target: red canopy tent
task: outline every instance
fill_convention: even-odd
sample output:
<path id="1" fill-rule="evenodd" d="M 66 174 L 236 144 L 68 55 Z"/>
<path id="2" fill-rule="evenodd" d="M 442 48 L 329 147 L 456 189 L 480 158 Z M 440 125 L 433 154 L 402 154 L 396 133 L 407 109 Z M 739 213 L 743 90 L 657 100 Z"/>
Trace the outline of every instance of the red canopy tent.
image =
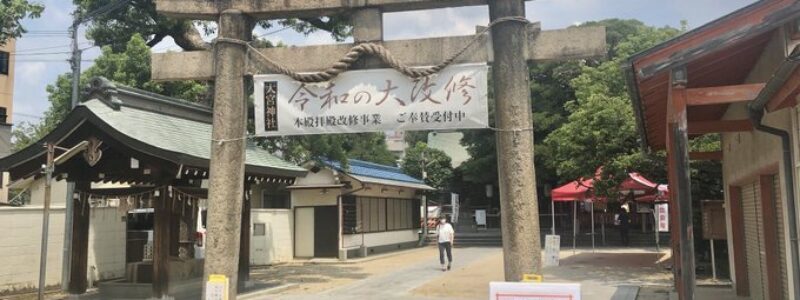
<path id="1" fill-rule="evenodd" d="M 594 183 L 594 179 L 579 179 L 565 184 L 561 186 L 551 190 L 551 200 L 553 201 L 551 205 L 552 220 L 552 234 L 555 235 L 555 211 L 554 207 L 556 201 L 561 202 L 573 201 L 573 252 L 576 247 L 577 223 L 577 202 L 580 201 L 589 200 L 592 204 L 592 242 L 594 250 L 594 198 L 591 191 Z"/>
<path id="2" fill-rule="evenodd" d="M 667 185 L 661 184 L 657 187 L 657 192 L 635 197 L 635 200 L 641 202 L 659 202 L 668 201 L 669 197 L 669 190 Z"/>
<path id="3" fill-rule="evenodd" d="M 554 202 L 566 202 L 573 201 L 573 248 L 575 248 L 576 229 L 577 201 L 589 201 L 592 205 L 592 240 L 594 249 L 594 200 L 596 200 L 592 192 L 594 178 L 572 181 L 551 190 L 551 198 L 553 205 L 551 205 L 552 215 L 555 216 L 554 206 Z M 647 202 L 665 201 L 668 197 L 668 189 L 666 185 L 658 184 L 651 181 L 640 174 L 632 171 L 625 180 L 618 186 L 618 190 L 622 193 L 632 193 L 636 196 L 634 201 Z M 552 231 L 555 236 L 555 218 L 553 217 Z M 603 232 L 605 231 L 604 225 Z M 600 170 L 598 169 L 598 175 Z"/>
<path id="4" fill-rule="evenodd" d="M 659 185 L 649 180 L 638 173 L 633 172 L 628 174 L 629 176 L 619 185 L 618 189 L 621 191 L 630 191 L 628 190 L 641 191 L 645 192 L 654 191 L 657 187 Z"/>
<path id="5" fill-rule="evenodd" d="M 553 201 L 578 201 L 590 198 L 591 196 L 590 191 L 593 184 L 594 179 L 585 179 L 583 180 L 578 180 L 567 183 L 561 186 L 551 190 L 551 196 Z"/>

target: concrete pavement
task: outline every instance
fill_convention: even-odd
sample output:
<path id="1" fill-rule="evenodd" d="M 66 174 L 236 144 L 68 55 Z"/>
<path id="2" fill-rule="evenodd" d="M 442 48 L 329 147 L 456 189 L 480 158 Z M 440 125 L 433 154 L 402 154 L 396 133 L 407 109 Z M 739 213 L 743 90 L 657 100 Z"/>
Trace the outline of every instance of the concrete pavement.
<path id="1" fill-rule="evenodd" d="M 422 257 L 416 261 L 409 261 L 406 267 L 386 271 L 382 274 L 365 278 L 336 288 L 312 295 L 275 295 L 270 299 L 294 300 L 317 299 L 321 298 L 334 300 L 341 299 L 398 299 L 422 300 L 447 299 L 439 297 L 433 298 L 413 295 L 409 293 L 415 288 L 443 276 L 447 276 L 449 272 L 441 272 L 437 256 Z M 493 248 L 462 248 L 454 251 L 454 271 L 463 268 L 473 263 L 497 253 L 501 249 Z"/>

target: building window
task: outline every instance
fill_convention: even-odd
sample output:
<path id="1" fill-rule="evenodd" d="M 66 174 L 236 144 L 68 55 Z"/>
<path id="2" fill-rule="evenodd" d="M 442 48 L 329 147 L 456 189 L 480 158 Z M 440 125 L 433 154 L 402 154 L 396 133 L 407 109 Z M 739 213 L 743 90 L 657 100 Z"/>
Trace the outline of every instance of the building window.
<path id="1" fill-rule="evenodd" d="M 291 208 L 290 196 L 289 192 L 284 189 L 277 189 L 267 188 L 262 191 L 262 208 L 273 209 L 287 209 Z"/>
<path id="2" fill-rule="evenodd" d="M 343 217 L 343 232 L 346 234 L 380 232 L 419 228 L 419 212 L 415 213 L 419 208 L 419 200 L 405 199 L 395 199 L 364 197 L 357 197 L 347 196 L 342 199 Z"/>
<path id="3" fill-rule="evenodd" d="M 8 75 L 9 73 L 10 60 L 10 56 L 9 52 L 1 51 L 0 52 L 0 74 L 4 75 Z"/>
<path id="4" fill-rule="evenodd" d="M 266 228 L 265 223 L 254 223 L 253 226 L 253 236 L 265 236 Z"/>

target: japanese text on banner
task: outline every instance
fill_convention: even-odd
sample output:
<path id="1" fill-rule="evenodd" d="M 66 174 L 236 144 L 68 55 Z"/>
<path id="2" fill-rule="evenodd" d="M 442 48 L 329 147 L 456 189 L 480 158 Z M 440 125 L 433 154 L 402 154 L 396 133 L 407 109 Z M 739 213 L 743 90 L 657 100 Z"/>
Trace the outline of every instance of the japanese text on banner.
<path id="1" fill-rule="evenodd" d="M 452 66 L 437 74 L 422 78 L 410 79 L 391 69 L 356 71 L 344 73 L 334 81 L 316 84 L 299 83 L 283 75 L 260 75 L 255 77 L 256 117 L 257 135 L 266 136 L 369 132 L 392 130 L 423 130 L 446 129 L 483 128 L 488 127 L 487 84 L 487 66 L 472 64 Z"/>

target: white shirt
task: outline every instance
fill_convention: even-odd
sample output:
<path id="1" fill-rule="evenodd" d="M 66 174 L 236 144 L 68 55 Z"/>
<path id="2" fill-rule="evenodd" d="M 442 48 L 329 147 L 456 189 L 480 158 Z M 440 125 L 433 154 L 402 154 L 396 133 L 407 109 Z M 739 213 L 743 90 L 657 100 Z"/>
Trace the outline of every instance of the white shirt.
<path id="1" fill-rule="evenodd" d="M 441 243 L 452 242 L 452 241 L 454 237 L 454 230 L 450 223 L 444 223 L 446 224 L 441 224 L 437 226 L 438 242 Z"/>

